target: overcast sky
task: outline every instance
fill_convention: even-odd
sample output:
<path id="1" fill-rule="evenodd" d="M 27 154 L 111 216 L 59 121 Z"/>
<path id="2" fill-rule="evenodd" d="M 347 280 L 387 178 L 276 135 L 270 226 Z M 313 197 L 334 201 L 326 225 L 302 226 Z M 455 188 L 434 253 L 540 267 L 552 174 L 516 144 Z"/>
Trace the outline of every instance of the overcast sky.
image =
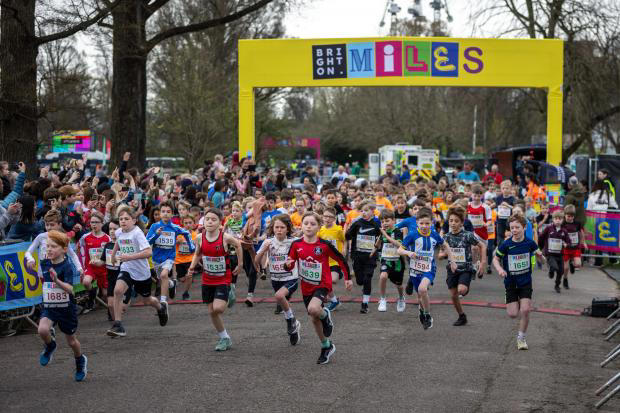
<path id="1" fill-rule="evenodd" d="M 386 0 L 308 0 L 306 4 L 293 10 L 285 19 L 286 31 L 288 36 L 303 38 L 362 37 L 384 36 L 389 33 L 390 14 L 386 15 L 384 27 L 379 26 L 386 4 Z M 471 0 L 447 0 L 448 9 L 454 21 L 448 24 L 449 33 L 454 37 L 472 37 L 472 31 L 469 19 Z M 393 0 L 402 8 L 397 17 L 404 18 L 412 16 L 407 13 L 407 9 L 413 5 L 413 0 Z M 429 6 L 430 0 L 422 0 L 422 13 L 429 21 L 433 19 L 433 9 Z M 446 22 L 445 9 L 443 9 L 441 19 Z"/>

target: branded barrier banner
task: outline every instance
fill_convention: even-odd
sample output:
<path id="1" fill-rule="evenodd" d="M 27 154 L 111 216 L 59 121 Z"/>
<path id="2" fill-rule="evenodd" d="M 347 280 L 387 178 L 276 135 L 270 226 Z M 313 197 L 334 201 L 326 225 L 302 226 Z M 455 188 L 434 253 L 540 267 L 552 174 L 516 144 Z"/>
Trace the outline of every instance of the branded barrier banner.
<path id="1" fill-rule="evenodd" d="M 588 249 L 598 251 L 603 251 L 612 254 L 620 254 L 620 213 L 616 212 L 602 212 L 586 211 L 586 223 L 584 227 L 585 231 L 585 241 Z"/>

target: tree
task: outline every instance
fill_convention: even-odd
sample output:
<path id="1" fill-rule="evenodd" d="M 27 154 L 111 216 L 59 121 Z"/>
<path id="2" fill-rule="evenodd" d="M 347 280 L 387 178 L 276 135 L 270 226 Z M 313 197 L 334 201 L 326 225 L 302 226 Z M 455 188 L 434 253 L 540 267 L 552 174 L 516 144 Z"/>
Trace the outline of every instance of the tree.
<path id="1" fill-rule="evenodd" d="M 165 7 L 183 7 L 183 3 L 178 4 L 169 0 L 123 0 L 121 4 L 112 10 L 113 50 L 113 77 L 111 118 L 112 162 L 120 162 L 123 153 L 127 151 L 132 152 L 131 163 L 141 166 L 144 162 L 146 152 L 147 60 L 150 52 L 163 42 L 174 37 L 222 26 L 243 18 L 270 4 L 273 0 L 238 1 L 226 0 L 204 0 L 204 12 L 198 20 L 180 22 L 172 21 L 170 25 L 151 34 L 147 29 L 147 22 Z"/>
<path id="2" fill-rule="evenodd" d="M 37 56 L 41 46 L 70 36 L 91 26 L 99 21 L 122 0 L 97 2 L 77 1 L 64 3 L 59 7 L 36 0 L 0 0 L 0 159 L 13 162 L 23 160 L 28 166 L 29 174 L 35 174 L 36 154 L 38 142 L 37 123 L 40 116 L 37 106 Z M 47 34 L 45 30 L 51 26 L 61 29 Z M 40 9 L 41 15 L 35 14 Z"/>

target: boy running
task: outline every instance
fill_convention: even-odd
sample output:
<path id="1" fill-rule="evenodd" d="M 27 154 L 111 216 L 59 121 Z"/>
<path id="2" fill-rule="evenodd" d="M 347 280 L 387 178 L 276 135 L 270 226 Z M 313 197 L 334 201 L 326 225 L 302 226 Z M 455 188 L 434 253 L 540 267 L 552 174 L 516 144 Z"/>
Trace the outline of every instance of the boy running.
<path id="1" fill-rule="evenodd" d="M 321 353 L 316 364 L 327 364 L 334 353 L 336 348 L 329 338 L 333 331 L 333 324 L 330 311 L 322 306 L 332 288 L 332 278 L 329 263 L 330 257 L 336 260 L 344 272 L 346 290 L 351 290 L 352 284 L 349 274 L 349 268 L 345 259 L 332 244 L 318 237 L 318 233 L 322 223 L 320 218 L 316 213 L 308 212 L 302 216 L 302 228 L 303 238 L 293 241 L 289 253 L 289 258 L 286 263 L 287 270 L 292 270 L 296 263 L 301 281 L 301 286 L 304 303 L 311 318 L 317 335 L 321 343 Z"/>
<path id="2" fill-rule="evenodd" d="M 225 351 L 231 348 L 232 342 L 226 330 L 221 316 L 227 307 L 231 281 L 233 274 L 237 275 L 243 266 L 243 255 L 240 242 L 235 238 L 221 229 L 222 214 L 218 208 L 209 208 L 204 215 L 204 231 L 202 236 L 198 237 L 195 254 L 188 272 L 192 275 L 200 261 L 203 267 L 202 280 L 202 294 L 203 302 L 207 304 L 210 317 L 219 337 L 215 351 Z M 231 269 L 228 257 L 230 248 L 235 248 L 238 261 L 235 268 Z"/>
<path id="3" fill-rule="evenodd" d="M 347 240 L 351 240 L 351 256 L 353 263 L 353 269 L 357 284 L 363 287 L 363 292 L 360 313 L 364 314 L 368 313 L 368 306 L 370 298 L 372 285 L 372 278 L 376 267 L 377 253 L 377 247 L 380 242 L 381 231 L 380 224 L 374 219 L 374 206 L 371 201 L 364 201 L 360 206 L 362 216 L 351 224 L 345 235 Z"/>
<path id="4" fill-rule="evenodd" d="M 564 208 L 565 217 L 563 227 L 569 238 L 569 243 L 563 251 L 564 271 L 563 287 L 569 290 L 568 275 L 569 271 L 574 274 L 574 270 L 581 267 L 581 250 L 582 244 L 585 249 L 585 241 L 584 230 L 581 224 L 575 220 L 576 210 L 574 205 L 566 205 Z"/>
<path id="5" fill-rule="evenodd" d="M 405 264 L 404 260 L 398 253 L 398 249 L 401 245 L 403 238 L 402 232 L 398 229 L 394 228 L 395 222 L 395 214 L 393 210 L 385 209 L 381 212 L 382 232 L 382 242 L 381 259 L 380 263 L 381 267 L 380 278 L 380 298 L 378 308 L 379 313 L 387 311 L 386 288 L 388 278 L 396 287 L 398 292 L 397 308 L 397 312 L 404 312 L 406 305 L 402 284 L 405 268 Z"/>
<path id="6" fill-rule="evenodd" d="M 51 335 L 52 324 L 57 323 L 60 330 L 65 334 L 68 344 L 73 350 L 76 365 L 75 380 L 79 382 L 85 380 L 87 373 L 87 358 L 82 352 L 80 343 L 75 335 L 78 327 L 77 306 L 73 292 L 73 285 L 79 284 L 79 276 L 72 265 L 66 257 L 70 240 L 66 235 L 53 229 L 47 235 L 47 246 L 46 257 L 40 261 L 43 281 L 43 308 L 38 328 L 38 333 L 46 346 L 40 356 L 39 361 L 42 366 L 47 366 L 52 359 L 57 346 L 55 338 Z"/>
<path id="7" fill-rule="evenodd" d="M 104 218 L 102 213 L 93 210 L 90 217 L 91 232 L 87 233 L 81 237 L 78 243 L 78 250 L 82 258 L 85 271 L 82 283 L 89 293 L 89 299 L 83 313 L 87 313 L 94 310 L 95 300 L 97 293 L 97 289 L 93 289 L 92 283 L 96 280 L 100 294 L 103 298 L 105 290 L 107 296 L 107 273 L 104 262 L 100 259 L 103 252 L 104 245 L 110 242 L 110 237 L 102 231 Z"/>
<path id="8" fill-rule="evenodd" d="M 185 236 L 181 234 L 177 236 L 176 251 L 174 265 L 175 263 L 176 276 L 177 280 L 181 282 L 183 287 L 182 300 L 189 300 L 190 296 L 189 291 L 191 287 L 193 279 L 192 274 L 188 272 L 194 253 L 192 246 L 197 235 L 197 234 L 194 230 L 196 223 L 196 219 L 191 213 L 182 218 L 182 222 L 183 228 L 189 232 L 192 242 L 191 244 L 187 242 Z"/>
<path id="9" fill-rule="evenodd" d="M 170 298 L 174 298 L 176 291 L 176 280 L 170 280 L 170 274 L 175 261 L 177 236 L 183 236 L 189 247 L 189 252 L 193 253 L 195 249 L 190 232 L 171 222 L 173 211 L 173 205 L 167 202 L 160 204 L 160 221 L 152 225 L 146 237 L 147 240 L 152 247 L 153 253 L 152 257 L 155 271 L 160 281 L 161 291 L 160 302 L 165 303 L 167 308 L 167 297 L 169 292 Z M 184 219 L 189 214 L 183 214 L 180 219 Z"/>
<path id="10" fill-rule="evenodd" d="M 345 234 L 341 225 L 336 225 L 335 223 L 337 219 L 337 212 L 335 208 L 327 207 L 323 212 L 323 220 L 324 224 L 319 232 L 319 238 L 323 239 L 333 244 L 342 255 L 346 257 L 348 244 L 345 238 Z M 336 261 L 330 258 L 330 269 L 332 276 L 332 285 L 336 284 L 343 276 L 342 270 Z M 330 301 L 327 307 L 330 311 L 334 311 L 338 307 L 340 303 L 336 295 L 332 290 L 328 297 Z"/>
<path id="11" fill-rule="evenodd" d="M 467 318 L 463 310 L 460 300 L 460 296 L 466 296 L 469 291 L 471 281 L 476 275 L 474 268 L 472 253 L 472 247 L 476 246 L 480 248 L 480 260 L 478 272 L 483 273 L 486 262 L 486 244 L 472 233 L 463 229 L 463 225 L 465 220 L 465 210 L 457 205 L 449 208 L 448 213 L 449 232 L 443 237 L 450 250 L 457 268 L 454 272 L 451 265 L 447 265 L 447 277 L 446 281 L 451 295 L 451 299 L 459 318 L 452 324 L 455 326 L 461 326 L 467 324 Z"/>
<path id="12" fill-rule="evenodd" d="M 438 233 L 431 228 L 432 224 L 432 211 L 428 208 L 424 207 L 419 210 L 416 217 L 417 227 L 416 231 L 407 235 L 403 242 L 403 246 L 398 249 L 398 254 L 410 257 L 409 277 L 412 283 L 413 287 L 417 293 L 420 306 L 419 311 L 419 319 L 425 330 L 433 327 L 433 320 L 430 314 L 430 302 L 428 294 L 428 290 L 433 284 L 436 272 L 436 265 L 434 257 L 434 253 L 437 246 L 442 247 L 447 254 L 452 271 L 456 271 L 457 267 L 454 261 L 451 250 L 445 246 L 444 241 Z"/>
<path id="13" fill-rule="evenodd" d="M 148 259 L 152 254 L 152 250 L 142 231 L 136 224 L 136 214 L 130 206 L 122 206 L 117 211 L 120 227 L 116 232 L 116 243 L 110 255 L 112 266 L 120 261 L 120 270 L 114 291 L 114 323 L 107 333 L 110 337 L 126 337 L 126 331 L 122 323 L 123 299 L 127 290 L 131 288 L 143 303 L 156 309 L 159 320 L 161 326 L 165 326 L 168 321 L 167 302 L 161 302 L 151 295 L 152 283 Z M 121 252 L 117 262 L 117 251 Z"/>
<path id="14" fill-rule="evenodd" d="M 509 218 L 509 226 L 512 237 L 507 239 L 498 247 L 493 263 L 499 274 L 504 280 L 507 313 L 512 319 L 520 316 L 516 347 L 520 350 L 527 350 L 526 333 L 529 322 L 529 314 L 531 310 L 532 286 L 532 271 L 535 255 L 544 260 L 542 253 L 534 241 L 525 237 L 526 218 L 521 214 L 515 214 Z"/>

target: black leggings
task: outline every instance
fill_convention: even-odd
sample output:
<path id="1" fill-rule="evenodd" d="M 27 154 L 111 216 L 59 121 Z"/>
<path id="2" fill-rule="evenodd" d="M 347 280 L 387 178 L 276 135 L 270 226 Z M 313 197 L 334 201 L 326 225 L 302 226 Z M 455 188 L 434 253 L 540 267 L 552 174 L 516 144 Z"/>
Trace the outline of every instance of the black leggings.
<path id="1" fill-rule="evenodd" d="M 243 266 L 245 271 L 248 278 L 248 293 L 254 293 L 256 287 L 257 277 L 257 273 L 255 267 L 254 269 L 253 261 L 249 252 L 245 248 L 243 251 Z"/>
<path id="2" fill-rule="evenodd" d="M 370 295 L 372 287 L 372 279 L 376 265 L 376 261 L 365 258 L 353 258 L 353 268 L 355 275 L 357 284 L 363 287 L 363 295 Z"/>
<path id="3" fill-rule="evenodd" d="M 563 256 L 549 255 L 548 254 L 547 259 L 549 267 L 549 272 L 552 276 L 555 272 L 555 285 L 558 286 L 560 285 L 564 271 Z"/>

